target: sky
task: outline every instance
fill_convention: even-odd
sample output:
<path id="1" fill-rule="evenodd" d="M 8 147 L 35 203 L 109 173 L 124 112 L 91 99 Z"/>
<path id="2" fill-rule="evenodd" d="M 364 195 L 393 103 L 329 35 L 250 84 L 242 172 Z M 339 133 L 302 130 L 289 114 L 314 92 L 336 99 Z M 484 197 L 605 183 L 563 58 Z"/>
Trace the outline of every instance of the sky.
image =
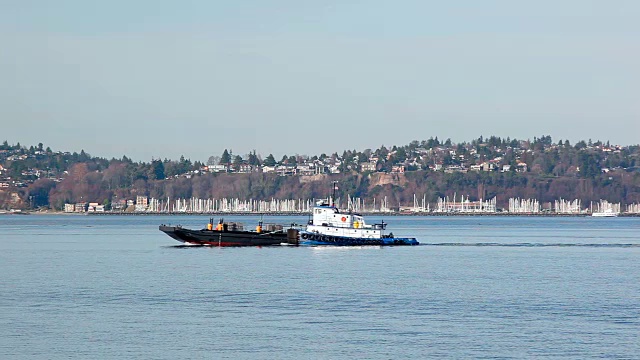
<path id="1" fill-rule="evenodd" d="M 402 145 L 434 137 L 460 142 L 493 135 L 522 139 L 551 135 L 554 141 L 601 140 L 623 145 L 640 144 L 640 1 L 543 0 L 531 1 L 496 0 L 316 1 L 289 0 L 237 1 L 194 0 L 172 1 L 0 0 L 0 140 L 29 146 L 41 143 L 57 151 L 84 151 L 103 158 L 127 156 L 137 161 L 186 158 L 203 161 L 228 149 L 241 156 L 254 150 L 263 156 L 310 155 Z"/>

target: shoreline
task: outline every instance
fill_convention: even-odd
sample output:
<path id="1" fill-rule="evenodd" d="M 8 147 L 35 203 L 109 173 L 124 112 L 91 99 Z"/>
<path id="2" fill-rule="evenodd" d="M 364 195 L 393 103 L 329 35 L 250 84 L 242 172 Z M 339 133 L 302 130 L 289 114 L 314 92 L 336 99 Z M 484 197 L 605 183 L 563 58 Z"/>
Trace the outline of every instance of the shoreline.
<path id="1" fill-rule="evenodd" d="M 53 215 L 76 216 L 310 216 L 309 212 L 282 212 L 266 213 L 244 212 L 210 212 L 196 213 L 174 212 L 170 213 L 164 212 L 94 212 L 74 213 L 51 211 L 33 212 L 23 211 L 25 212 L 13 213 L 9 212 L 0 214 L 0 215 Z M 490 213 L 401 213 L 361 212 L 360 215 L 367 216 L 413 216 L 436 217 L 457 217 L 461 216 L 478 217 L 576 217 L 592 217 L 590 213 L 580 214 L 544 213 L 510 213 L 506 212 Z M 640 217 L 640 213 L 620 213 L 615 217 Z"/>

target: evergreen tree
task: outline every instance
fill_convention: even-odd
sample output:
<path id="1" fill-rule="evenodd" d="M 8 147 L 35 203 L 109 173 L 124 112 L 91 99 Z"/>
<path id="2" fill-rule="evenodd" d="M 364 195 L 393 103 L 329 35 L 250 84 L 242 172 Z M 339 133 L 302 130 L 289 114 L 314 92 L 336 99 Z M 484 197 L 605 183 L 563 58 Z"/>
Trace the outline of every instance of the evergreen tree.
<path id="1" fill-rule="evenodd" d="M 222 165 L 229 165 L 231 162 L 231 156 L 228 150 L 226 149 L 225 149 L 221 157 L 219 164 Z"/>
<path id="2" fill-rule="evenodd" d="M 263 163 L 265 166 L 269 166 L 271 167 L 276 165 L 276 161 L 273 155 L 274 154 L 269 154 L 265 159 L 263 162 Z"/>
<path id="3" fill-rule="evenodd" d="M 160 160 L 153 160 L 152 163 L 152 174 L 154 179 L 161 180 L 165 179 L 165 170 L 163 162 Z"/>
<path id="4" fill-rule="evenodd" d="M 236 172 L 240 170 L 241 164 L 242 166 L 243 161 L 242 157 L 240 155 L 236 155 L 234 158 L 233 163 L 233 168 Z"/>
<path id="5" fill-rule="evenodd" d="M 255 149 L 253 152 L 249 154 L 248 159 L 248 164 L 254 166 L 259 166 L 260 164 L 260 160 L 256 154 L 256 153 Z"/>
<path id="6" fill-rule="evenodd" d="M 81 152 L 78 157 L 78 162 L 88 162 L 90 159 L 90 155 L 84 152 L 84 150 L 81 150 Z"/>

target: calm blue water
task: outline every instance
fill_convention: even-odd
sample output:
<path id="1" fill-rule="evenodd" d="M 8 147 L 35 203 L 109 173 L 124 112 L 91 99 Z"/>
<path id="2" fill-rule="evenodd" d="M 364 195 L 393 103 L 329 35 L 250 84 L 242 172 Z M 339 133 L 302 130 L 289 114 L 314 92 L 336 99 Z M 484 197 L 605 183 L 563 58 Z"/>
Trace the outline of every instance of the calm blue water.
<path id="1" fill-rule="evenodd" d="M 183 247 L 156 229 L 161 222 L 203 228 L 208 217 L 119 217 L 0 215 L 0 359 L 297 359 L 534 358 L 539 359 L 640 358 L 640 218 L 385 217 L 395 235 L 416 236 L 426 246 L 379 248 L 223 248 Z M 305 223 L 306 217 L 271 217 L 264 220 L 280 223 Z M 257 217 L 229 217 L 225 219 L 255 225 Z"/>

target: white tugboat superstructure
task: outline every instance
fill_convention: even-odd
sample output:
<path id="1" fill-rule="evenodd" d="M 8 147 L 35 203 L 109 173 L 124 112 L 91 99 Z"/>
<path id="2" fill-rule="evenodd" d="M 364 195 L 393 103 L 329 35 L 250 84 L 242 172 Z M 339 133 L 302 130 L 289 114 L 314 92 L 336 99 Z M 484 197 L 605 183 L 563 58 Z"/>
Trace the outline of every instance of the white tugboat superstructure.
<path id="1" fill-rule="evenodd" d="M 306 231 L 336 236 L 353 237 L 376 239 L 382 238 L 382 232 L 384 224 L 368 225 L 362 215 L 348 212 L 341 212 L 335 207 L 323 203 L 323 204 L 314 207 L 312 219 L 307 227 Z"/>
<path id="2" fill-rule="evenodd" d="M 305 230 L 300 233 L 300 245 L 353 245 L 417 245 L 419 244 L 415 238 L 395 238 L 392 233 L 388 234 L 383 234 L 386 227 L 384 222 L 377 224 L 368 224 L 362 215 L 348 211 L 340 211 L 338 208 L 326 201 L 322 201 L 313 208 L 312 216 Z"/>

